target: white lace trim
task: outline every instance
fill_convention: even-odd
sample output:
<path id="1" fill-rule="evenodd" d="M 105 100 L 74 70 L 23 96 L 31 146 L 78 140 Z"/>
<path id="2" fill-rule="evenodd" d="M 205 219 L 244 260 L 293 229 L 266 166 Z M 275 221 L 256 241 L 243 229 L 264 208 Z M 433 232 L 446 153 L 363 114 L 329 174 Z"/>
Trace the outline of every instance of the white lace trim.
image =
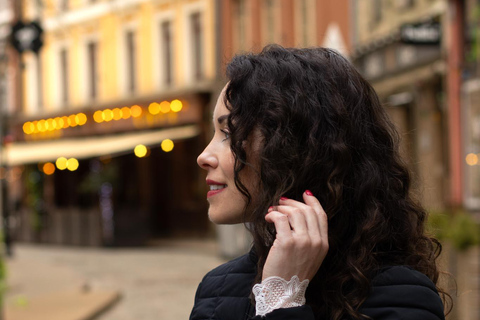
<path id="1" fill-rule="evenodd" d="M 274 276 L 266 278 L 259 284 L 254 285 L 252 291 L 255 297 L 256 303 L 256 315 L 264 316 L 266 314 L 276 309 L 283 308 L 287 308 L 301 306 L 305 304 L 305 292 L 309 282 L 308 278 L 300 282 L 299 278 L 295 275 L 288 282 L 280 277 Z"/>

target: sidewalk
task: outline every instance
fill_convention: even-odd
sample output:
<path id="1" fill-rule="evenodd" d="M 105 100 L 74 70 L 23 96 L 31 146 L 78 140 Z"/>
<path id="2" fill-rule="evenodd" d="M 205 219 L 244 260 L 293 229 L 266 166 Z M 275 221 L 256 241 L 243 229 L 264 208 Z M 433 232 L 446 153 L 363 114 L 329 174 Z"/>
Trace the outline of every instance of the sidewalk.
<path id="1" fill-rule="evenodd" d="M 22 303 L 7 303 L 5 307 L 5 320 L 88 320 L 93 319 L 109 308 L 119 300 L 120 296 L 118 292 L 82 292 L 77 290 L 69 292 L 61 292 L 33 298 Z"/>
<path id="2" fill-rule="evenodd" d="M 4 306 L 5 320 L 84 320 L 91 319 L 109 308 L 120 299 L 120 292 L 116 290 L 95 290 L 88 287 L 85 278 L 74 270 L 63 266 L 56 257 L 62 254 L 62 251 L 69 248 L 61 249 L 55 247 L 19 245 L 14 248 L 14 258 L 7 258 L 7 289 Z"/>
<path id="3" fill-rule="evenodd" d="M 122 320 L 141 319 L 145 320 L 170 319 L 187 319 L 192 306 L 196 287 L 205 273 L 222 262 L 217 256 L 215 242 L 190 241 L 158 242 L 155 247 L 120 249 L 86 248 L 20 244 L 14 247 L 14 258 L 7 258 L 7 289 L 4 306 L 5 320 Z"/>

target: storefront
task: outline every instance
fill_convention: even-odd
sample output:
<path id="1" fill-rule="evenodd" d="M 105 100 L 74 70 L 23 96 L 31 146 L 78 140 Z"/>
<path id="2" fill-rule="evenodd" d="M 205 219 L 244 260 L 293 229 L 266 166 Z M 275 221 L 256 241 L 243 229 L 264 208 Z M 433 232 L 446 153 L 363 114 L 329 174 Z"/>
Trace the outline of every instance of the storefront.
<path id="1" fill-rule="evenodd" d="M 55 115 L 46 119 L 19 121 L 16 127 L 16 141 L 8 144 L 6 148 L 6 160 L 9 165 L 8 175 L 11 216 L 14 222 L 14 239 L 21 241 L 93 246 L 146 245 L 159 238 L 182 236 L 191 237 L 204 236 L 211 232 L 206 214 L 205 187 L 196 163 L 196 158 L 204 144 L 203 116 L 210 98 L 209 94 L 185 93 L 178 99 L 164 99 L 133 104 L 111 105 L 65 115 Z"/>

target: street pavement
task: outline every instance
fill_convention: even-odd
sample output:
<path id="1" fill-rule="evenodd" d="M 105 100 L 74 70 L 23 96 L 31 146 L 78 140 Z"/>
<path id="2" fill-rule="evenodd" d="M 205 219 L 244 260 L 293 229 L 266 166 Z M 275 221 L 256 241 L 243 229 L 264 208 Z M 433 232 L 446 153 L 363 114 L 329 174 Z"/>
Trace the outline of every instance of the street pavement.
<path id="1" fill-rule="evenodd" d="M 14 256 L 7 259 L 7 290 L 5 298 L 5 320 L 32 320 L 36 319 L 63 320 L 153 320 L 164 319 L 175 320 L 188 319 L 197 286 L 204 274 L 225 261 L 218 256 L 218 247 L 214 240 L 161 241 L 150 247 L 121 249 L 115 248 L 86 248 L 46 245 L 18 244 L 14 245 Z"/>

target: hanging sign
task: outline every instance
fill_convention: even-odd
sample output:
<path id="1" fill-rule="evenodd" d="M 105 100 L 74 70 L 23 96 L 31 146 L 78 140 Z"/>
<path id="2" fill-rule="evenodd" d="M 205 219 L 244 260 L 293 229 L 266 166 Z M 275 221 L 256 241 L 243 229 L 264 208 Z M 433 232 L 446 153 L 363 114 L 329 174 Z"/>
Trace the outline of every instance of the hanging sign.
<path id="1" fill-rule="evenodd" d="M 440 44 L 441 38 L 441 31 L 440 24 L 436 22 L 426 22 L 428 23 L 410 24 L 406 24 L 402 26 L 400 31 L 401 35 L 401 41 L 404 43 L 420 45 L 436 45 Z"/>

